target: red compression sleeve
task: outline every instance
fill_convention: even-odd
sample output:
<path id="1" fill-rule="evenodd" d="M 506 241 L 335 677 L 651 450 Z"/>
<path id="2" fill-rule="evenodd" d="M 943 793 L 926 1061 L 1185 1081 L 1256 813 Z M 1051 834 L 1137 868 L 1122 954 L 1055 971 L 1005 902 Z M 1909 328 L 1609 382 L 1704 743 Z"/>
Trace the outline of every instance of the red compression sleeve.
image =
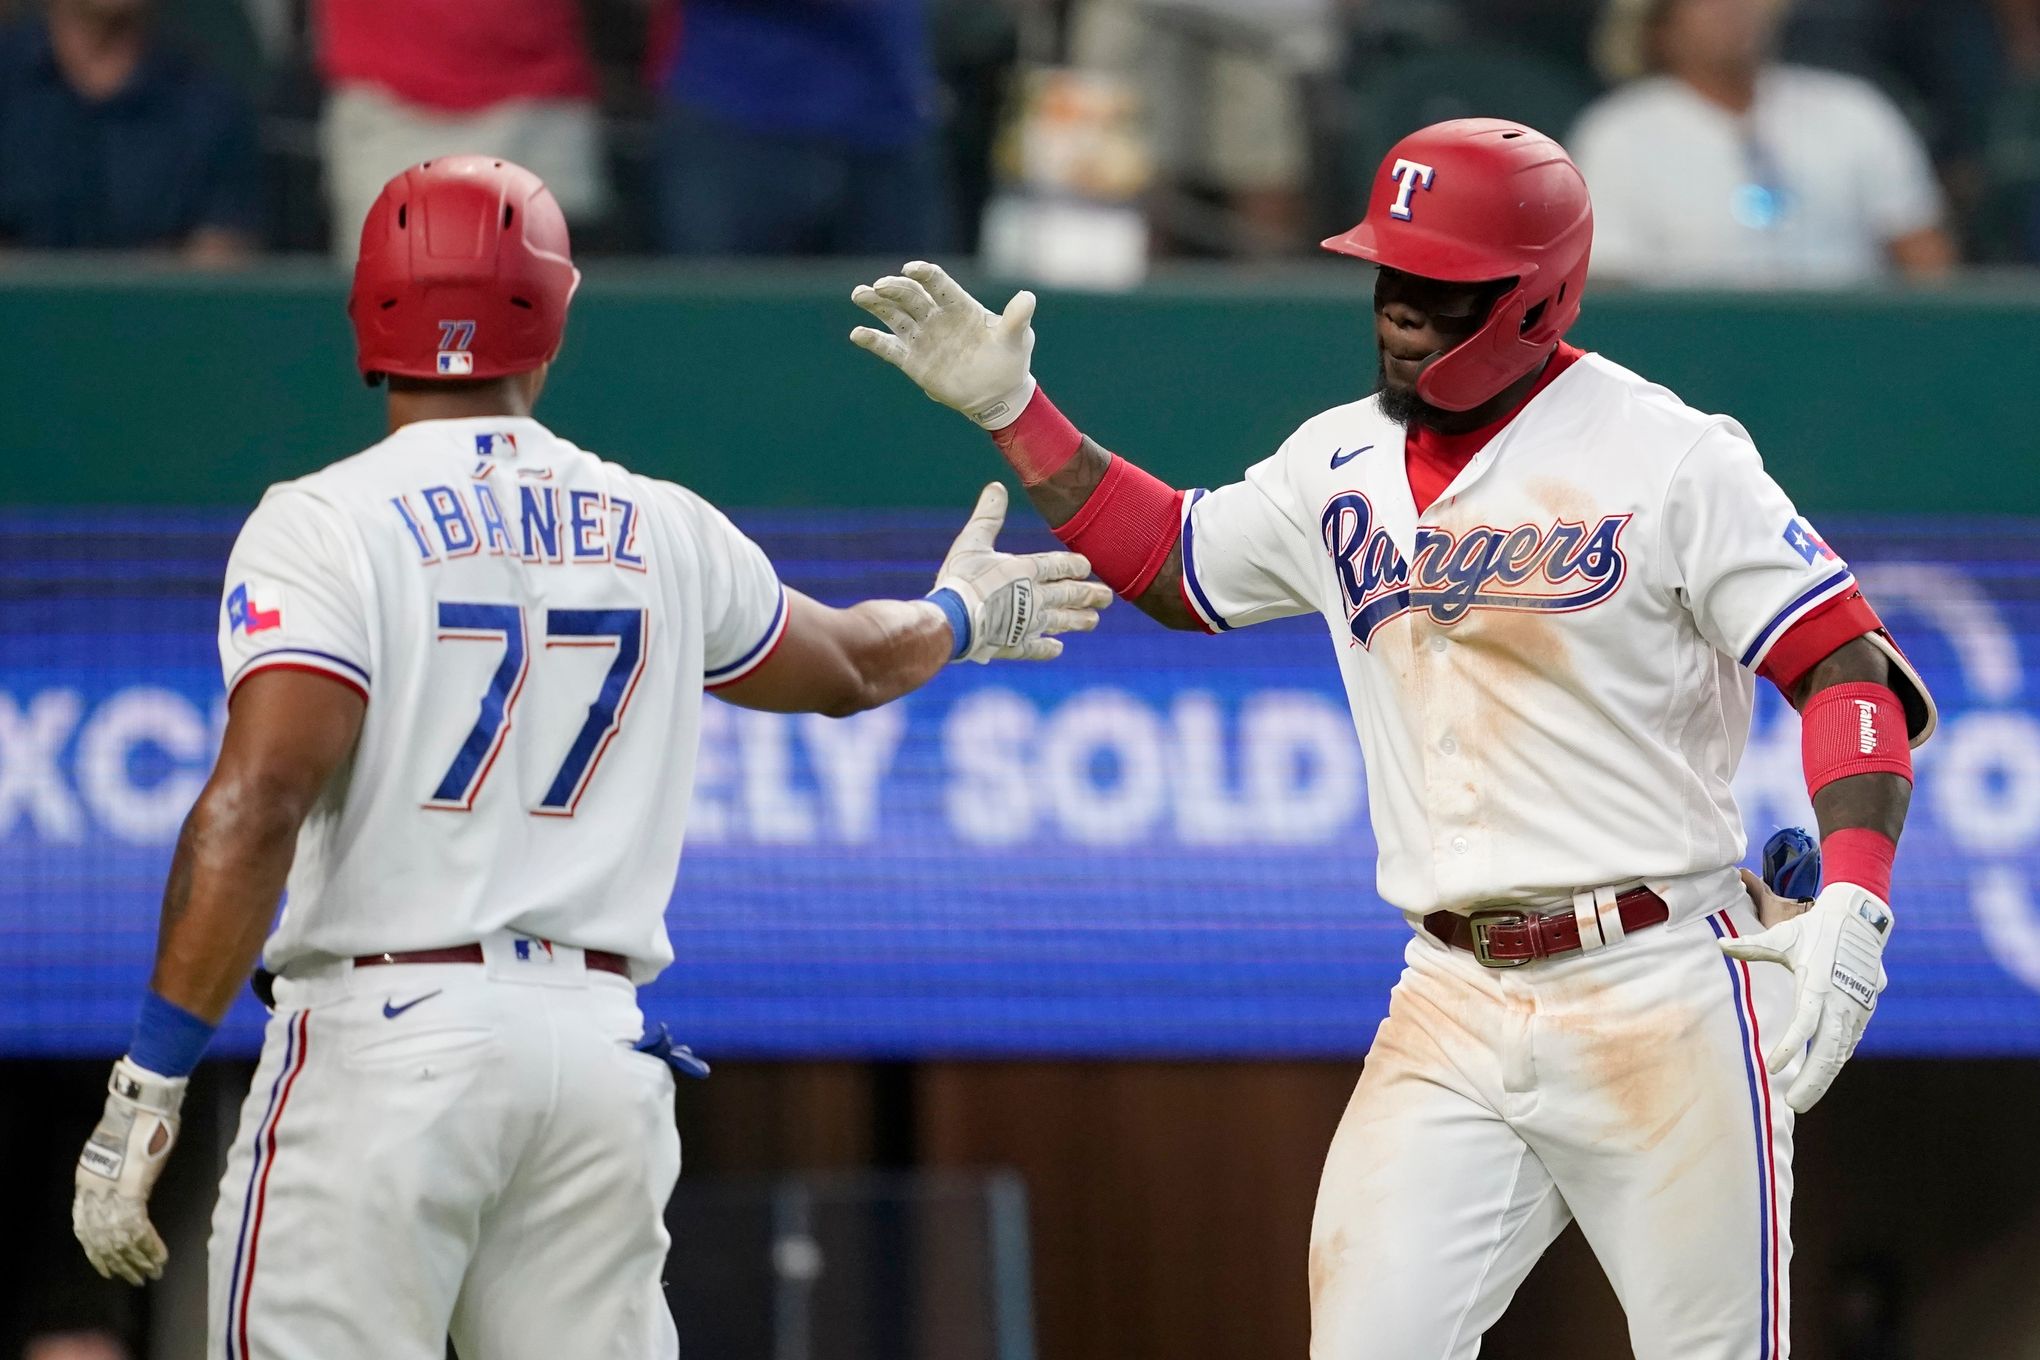
<path id="1" fill-rule="evenodd" d="M 1132 600 L 1148 589 L 1181 536 L 1183 494 L 1115 454 L 1109 469 L 1090 497 L 1072 518 L 1053 531 L 1067 547 L 1088 557 L 1096 576 L 1124 598 Z"/>
<path id="2" fill-rule="evenodd" d="M 1802 759 L 1810 797 L 1836 780 L 1863 773 L 1882 772 L 1913 779 L 1904 710 L 1897 695 L 1886 686 L 1868 681 L 1834 685 L 1812 696 L 1802 713 Z"/>
<path id="3" fill-rule="evenodd" d="M 1885 902 L 1890 903 L 1892 870 L 1897 845 L 1880 832 L 1866 828 L 1842 828 L 1828 835 L 1821 844 L 1822 874 L 1825 883 L 1847 882 L 1868 890 Z"/>
<path id="4" fill-rule="evenodd" d="M 1802 758 L 1810 796 L 1843 777 L 1867 773 L 1891 773 L 1911 781 L 1912 769 L 1904 711 L 1897 694 L 1883 684 L 1856 682 L 1828 687 L 1810 698 L 1802 714 Z M 1888 837 L 1870 828 L 1842 827 L 1822 840 L 1823 879 L 1828 882 L 1850 882 L 1888 902 L 1896 844 Z"/>
<path id="5" fill-rule="evenodd" d="M 1006 427 L 991 432 L 991 437 L 1026 486 L 1034 486 L 1048 479 L 1074 456 L 1082 443 L 1082 435 L 1037 386 L 1019 418 Z"/>

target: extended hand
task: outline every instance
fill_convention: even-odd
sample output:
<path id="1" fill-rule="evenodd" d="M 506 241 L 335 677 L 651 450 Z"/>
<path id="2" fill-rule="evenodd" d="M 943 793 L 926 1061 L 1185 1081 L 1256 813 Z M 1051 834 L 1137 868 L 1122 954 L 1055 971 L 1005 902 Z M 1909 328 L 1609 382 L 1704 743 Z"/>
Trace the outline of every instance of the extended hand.
<path id="1" fill-rule="evenodd" d="M 986 662 L 996 659 L 1051 660 L 1063 651 L 1056 634 L 1091 631 L 1097 624 L 1098 612 L 1109 605 L 1113 594 L 1102 584 L 1085 580 L 1091 568 L 1087 558 L 1067 551 L 1020 555 L 998 552 L 994 545 L 1007 509 L 1007 488 L 995 481 L 984 488 L 972 517 L 953 544 L 940 569 L 935 589 L 951 589 L 962 599 L 971 621 L 971 635 L 959 659 Z"/>
<path id="2" fill-rule="evenodd" d="M 134 1285 L 160 1278 L 169 1252 L 148 1218 L 148 1198 L 175 1142 L 187 1079 L 162 1077 L 123 1058 L 114 1066 L 102 1117 L 84 1147 L 74 1177 L 73 1228 L 91 1264 L 105 1278 L 119 1277 Z"/>
<path id="3" fill-rule="evenodd" d="M 1795 1009 L 1791 1024 L 1766 1057 L 1771 1073 L 1781 1071 L 1802 1046 L 1810 1046 L 1805 1064 L 1785 1095 L 1786 1103 L 1797 1112 L 1806 1112 L 1821 1098 L 1855 1048 L 1888 981 L 1880 959 L 1894 920 L 1890 907 L 1873 894 L 1851 883 L 1833 883 L 1821 891 L 1811 908 L 1756 935 L 1720 941 L 1723 952 L 1742 960 L 1779 963 L 1793 970 L 1795 985 Z"/>
<path id="4" fill-rule="evenodd" d="M 1031 292 L 1016 293 L 1001 314 L 993 314 L 936 265 L 916 260 L 905 265 L 902 273 L 853 289 L 852 301 L 888 326 L 891 334 L 861 326 L 850 331 L 850 341 L 901 369 L 933 400 L 964 413 L 986 429 L 999 429 L 1017 419 L 1035 390 L 1029 367 L 1034 338 L 1030 323 L 1037 300 Z"/>

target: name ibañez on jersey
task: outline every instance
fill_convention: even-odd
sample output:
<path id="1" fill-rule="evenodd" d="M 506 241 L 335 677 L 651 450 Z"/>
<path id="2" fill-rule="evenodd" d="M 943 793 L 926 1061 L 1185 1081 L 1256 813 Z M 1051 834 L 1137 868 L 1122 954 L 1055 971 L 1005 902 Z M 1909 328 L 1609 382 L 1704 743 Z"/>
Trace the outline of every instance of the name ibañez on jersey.
<path id="1" fill-rule="evenodd" d="M 638 547 L 639 508 L 634 501 L 593 489 L 560 487 L 548 468 L 514 469 L 494 456 L 516 450 L 514 435 L 475 435 L 477 463 L 465 484 L 453 482 L 425 486 L 388 500 L 425 566 L 483 553 L 516 558 L 528 564 L 606 564 L 637 572 L 647 571 Z"/>
<path id="2" fill-rule="evenodd" d="M 1413 564 L 1406 563 L 1386 530 L 1377 525 L 1371 504 L 1364 494 L 1350 490 L 1330 498 L 1321 514 L 1321 538 L 1334 563 L 1354 640 L 1364 647 L 1384 624 L 1406 612 L 1423 609 L 1440 625 L 1455 624 L 1475 608 L 1562 613 L 1590 608 L 1616 593 L 1628 569 L 1619 541 L 1629 515 L 1608 515 L 1590 528 L 1582 521 L 1559 520 L 1547 525 L 1526 524 L 1507 529 L 1479 525 L 1457 534 L 1431 525 L 1417 528 Z"/>

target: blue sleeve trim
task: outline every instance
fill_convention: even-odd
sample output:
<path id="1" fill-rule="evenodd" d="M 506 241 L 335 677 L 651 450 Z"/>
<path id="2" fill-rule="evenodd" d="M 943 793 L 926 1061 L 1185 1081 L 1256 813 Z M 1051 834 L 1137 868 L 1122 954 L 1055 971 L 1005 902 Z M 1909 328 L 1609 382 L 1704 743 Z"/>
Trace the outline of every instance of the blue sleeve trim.
<path id="1" fill-rule="evenodd" d="M 969 612 L 958 592 L 952 588 L 944 587 L 929 594 L 926 598 L 941 609 L 952 630 L 954 639 L 951 661 L 960 659 L 969 648 L 971 632 Z"/>
<path id="2" fill-rule="evenodd" d="M 708 668 L 704 671 L 704 679 L 708 684 L 726 683 L 735 679 L 754 662 L 762 660 L 762 656 L 778 638 L 783 629 L 787 610 L 785 592 L 782 585 L 770 623 L 758 641 L 737 659 L 725 665 Z"/>
<path id="3" fill-rule="evenodd" d="M 307 648 L 290 647 L 269 650 L 248 658 L 236 671 L 228 689 L 232 688 L 253 668 L 259 665 L 293 657 L 309 658 L 326 662 L 358 678 L 365 687 L 370 683 L 370 674 L 364 667 L 334 654 Z"/>
<path id="4" fill-rule="evenodd" d="M 1793 615 L 1815 602 L 1822 596 L 1852 582 L 1852 572 L 1845 568 L 1834 573 L 1796 598 L 1777 613 L 1763 628 L 1740 659 L 1740 664 L 1747 668 L 1756 664 L 1765 650 Z"/>
<path id="5" fill-rule="evenodd" d="M 1221 631 L 1231 631 L 1231 626 L 1213 606 L 1197 578 L 1194 562 L 1193 525 L 1195 505 L 1207 492 L 1200 488 L 1191 492 L 1185 511 L 1182 534 L 1182 556 L 1183 578 L 1195 604 L 1207 621 Z"/>
<path id="6" fill-rule="evenodd" d="M 127 1057 L 136 1065 L 162 1076 L 175 1078 L 186 1076 L 195 1068 L 217 1027 L 150 990 L 143 999 Z"/>

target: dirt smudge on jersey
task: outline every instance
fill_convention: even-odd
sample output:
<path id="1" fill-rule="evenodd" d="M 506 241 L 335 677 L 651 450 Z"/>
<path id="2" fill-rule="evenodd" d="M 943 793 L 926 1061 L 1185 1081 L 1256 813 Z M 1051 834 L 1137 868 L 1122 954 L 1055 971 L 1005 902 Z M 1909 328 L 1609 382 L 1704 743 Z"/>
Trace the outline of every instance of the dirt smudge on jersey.
<path id="1" fill-rule="evenodd" d="M 1601 517 L 1593 495 L 1583 488 L 1555 478 L 1534 476 L 1525 482 L 1525 489 L 1533 500 L 1559 522 L 1590 523 Z"/>
<path id="2" fill-rule="evenodd" d="M 1544 700 L 1557 690 L 1573 688 L 1574 668 L 1556 617 L 1515 610 L 1483 610 L 1474 612 L 1450 631 L 1452 646 L 1445 659 L 1451 671 L 1451 712 L 1441 714 L 1461 744 L 1476 756 L 1496 745 L 1512 742 L 1525 726 L 1546 726 L 1555 715 L 1544 713 Z M 1438 697 L 1442 700 L 1447 686 L 1439 686 Z"/>

